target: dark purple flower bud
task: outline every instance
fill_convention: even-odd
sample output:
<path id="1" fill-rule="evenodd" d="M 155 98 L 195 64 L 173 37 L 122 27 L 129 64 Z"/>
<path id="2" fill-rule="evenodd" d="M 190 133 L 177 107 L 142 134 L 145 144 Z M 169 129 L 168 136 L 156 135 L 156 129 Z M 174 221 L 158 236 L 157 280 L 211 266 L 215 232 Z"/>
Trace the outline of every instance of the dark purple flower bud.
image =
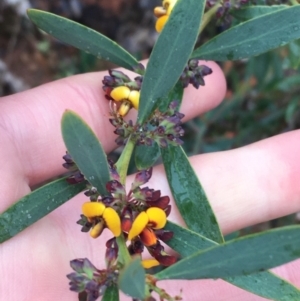
<path id="1" fill-rule="evenodd" d="M 126 195 L 126 192 L 124 186 L 119 182 L 115 180 L 112 180 L 108 182 L 107 181 L 106 188 L 109 193 L 113 193 L 117 194 Z"/>
<path id="2" fill-rule="evenodd" d="M 159 135 L 164 135 L 165 133 L 165 127 L 163 126 L 158 126 L 156 130 Z"/>
<path id="3" fill-rule="evenodd" d="M 212 69 L 205 65 L 203 65 L 199 66 L 200 75 L 201 74 L 202 76 L 206 76 L 212 74 L 213 70 L 212 72 Z"/>
<path id="4" fill-rule="evenodd" d="M 122 128 L 117 128 L 114 132 L 115 134 L 121 136 L 121 137 L 125 137 L 125 130 Z"/>
<path id="5" fill-rule="evenodd" d="M 82 268 L 84 273 L 86 274 L 89 279 L 92 279 L 93 277 L 93 272 L 97 271 L 96 267 L 86 258 L 84 259 L 83 260 L 83 264 Z"/>
<path id="6" fill-rule="evenodd" d="M 109 76 L 104 76 L 103 80 L 102 81 L 103 85 L 109 87 L 114 87 L 115 83 L 115 81 L 113 77 Z"/>
<path id="7" fill-rule="evenodd" d="M 107 248 L 106 251 L 105 256 L 106 266 L 109 268 L 114 264 L 118 256 L 118 249 L 116 248 Z"/>
<path id="8" fill-rule="evenodd" d="M 185 115 L 183 113 L 176 111 L 175 114 L 179 119 L 182 119 Z"/>
<path id="9" fill-rule="evenodd" d="M 152 175 L 152 167 L 148 169 L 140 171 L 136 174 L 134 182 L 132 184 L 132 188 L 130 189 L 134 190 L 135 188 L 140 186 L 148 182 Z"/>
<path id="10" fill-rule="evenodd" d="M 145 145 L 150 146 L 154 145 L 153 144 L 153 139 L 152 139 L 148 137 L 146 137 L 145 141 Z"/>
<path id="11" fill-rule="evenodd" d="M 72 269 L 78 273 L 84 273 L 83 264 L 84 266 L 84 259 L 75 259 L 71 261 L 70 260 L 70 265 Z M 70 279 L 69 276 L 68 278 Z"/>
<path id="12" fill-rule="evenodd" d="M 168 143 L 166 139 L 164 138 L 160 138 L 158 142 L 160 146 L 164 148 L 165 147 L 167 147 Z"/>
<path id="13" fill-rule="evenodd" d="M 196 59 L 191 59 L 190 61 L 189 59 L 188 66 L 193 69 L 197 67 L 198 65 L 198 60 Z"/>
<path id="14" fill-rule="evenodd" d="M 174 110 L 178 109 L 179 103 L 177 100 L 172 101 L 169 105 L 169 109 Z"/>
<path id="15" fill-rule="evenodd" d="M 126 139 L 123 139 L 125 138 L 119 136 L 115 141 L 118 146 L 122 146 L 125 145 L 126 141 Z"/>
<path id="16" fill-rule="evenodd" d="M 109 70 L 109 74 L 117 79 L 120 79 L 125 82 L 130 82 L 130 78 L 125 74 L 122 72 L 118 70 Z"/>
<path id="17" fill-rule="evenodd" d="M 137 73 L 144 73 L 145 69 L 144 65 L 141 63 L 139 63 L 139 64 L 133 67 L 133 71 L 135 71 Z"/>

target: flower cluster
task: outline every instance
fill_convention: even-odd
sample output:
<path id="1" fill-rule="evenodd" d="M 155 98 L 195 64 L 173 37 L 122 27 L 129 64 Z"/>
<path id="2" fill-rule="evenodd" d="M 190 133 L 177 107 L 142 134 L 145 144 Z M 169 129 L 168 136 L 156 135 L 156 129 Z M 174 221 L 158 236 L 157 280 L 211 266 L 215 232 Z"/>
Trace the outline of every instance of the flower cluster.
<path id="1" fill-rule="evenodd" d="M 76 164 L 73 160 L 71 156 L 68 152 L 65 153 L 67 154 L 63 156 L 63 158 L 65 161 L 65 163 L 63 163 L 63 167 L 66 168 L 69 172 L 70 173 L 68 177 L 67 178 L 68 183 L 73 184 L 75 184 L 80 183 L 85 181 L 85 179 L 83 175 L 79 170 Z"/>
<path id="2" fill-rule="evenodd" d="M 157 110 L 152 114 L 146 123 L 142 126 L 138 124 L 133 125 L 133 123 L 130 119 L 127 123 L 113 108 L 111 112 L 112 117 L 110 119 L 111 124 L 117 129 L 113 132 L 119 136 L 116 140 L 117 145 L 124 145 L 127 141 L 129 137 L 134 140 L 137 145 L 146 145 L 151 146 L 155 142 L 162 147 L 166 147 L 168 144 L 175 145 L 180 145 L 184 142 L 180 139 L 184 133 L 181 120 L 185 115 L 177 111 L 178 105 L 176 101 L 170 102 L 170 104 L 168 109 L 163 113 Z"/>
<path id="3" fill-rule="evenodd" d="M 123 233 L 129 242 L 128 247 L 130 254 L 141 254 L 146 247 L 154 259 L 144 261 L 143 264 L 146 268 L 160 264 L 166 266 L 173 264 L 176 260 L 176 257 L 167 254 L 159 241 L 166 241 L 172 238 L 173 233 L 163 229 L 167 221 L 167 217 L 171 210 L 170 201 L 168 196 L 161 196 L 160 191 L 156 191 L 147 187 L 139 187 L 149 181 L 152 174 L 152 169 L 148 169 L 137 173 L 128 195 L 123 185 L 117 180 L 112 180 L 107 183 L 106 188 L 108 193 L 106 196 L 102 196 L 96 201 L 84 203 L 82 207 L 83 216 L 79 222 L 83 226 L 82 232 L 90 232 L 91 237 L 95 238 L 99 237 L 104 228 L 108 228 L 115 237 L 107 242 L 106 260 L 110 265 L 114 263 L 117 257 L 118 249 L 115 239 Z"/>
<path id="4" fill-rule="evenodd" d="M 232 17 L 229 13 L 234 10 L 239 9 L 243 6 L 256 1 L 250 0 L 223 0 L 218 4 L 218 0 L 207 0 L 206 5 L 209 9 L 217 4 L 219 5 L 219 6 L 216 12 L 216 17 L 218 21 L 218 24 L 223 27 L 223 30 L 228 29 L 232 22 Z"/>
<path id="5" fill-rule="evenodd" d="M 180 78 L 181 83 L 182 83 L 184 88 L 191 84 L 197 89 L 198 89 L 200 85 L 203 86 L 205 85 L 204 77 L 212 73 L 212 69 L 208 67 L 205 65 L 199 65 L 199 63 L 197 59 L 190 59 L 187 64 Z"/>
<path id="6" fill-rule="evenodd" d="M 155 16 L 159 19 L 157 19 L 155 27 L 157 32 L 161 32 L 171 13 L 177 1 L 178 0 L 164 0 L 162 4 L 162 7 L 156 7 L 154 8 L 154 12 Z"/>
<path id="7" fill-rule="evenodd" d="M 109 76 L 105 76 L 102 82 L 104 86 L 103 87 L 106 96 L 109 100 L 113 101 L 118 104 L 118 110 L 117 108 L 118 115 L 122 116 L 122 117 L 126 115 L 132 107 L 138 110 L 139 102 L 140 92 L 142 81 L 142 76 L 138 76 L 131 80 L 127 75 L 120 71 L 116 70 L 109 70 Z M 141 65 L 141 69 L 144 67 Z"/>
<path id="8" fill-rule="evenodd" d="M 72 260 L 70 264 L 72 269 L 76 272 L 68 274 L 67 277 L 70 281 L 70 290 L 77 292 L 85 296 L 84 300 L 91 301 L 95 301 L 98 297 L 103 295 L 107 287 L 108 287 L 116 283 L 118 275 L 118 270 L 112 269 L 98 270 L 89 260 L 85 258 L 86 259 L 78 259 Z"/>

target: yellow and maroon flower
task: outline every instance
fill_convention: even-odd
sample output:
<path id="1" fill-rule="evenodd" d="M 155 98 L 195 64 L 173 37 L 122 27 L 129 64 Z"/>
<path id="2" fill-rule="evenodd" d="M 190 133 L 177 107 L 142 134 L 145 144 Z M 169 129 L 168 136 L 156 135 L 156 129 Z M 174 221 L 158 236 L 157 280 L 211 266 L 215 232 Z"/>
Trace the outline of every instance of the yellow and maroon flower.
<path id="1" fill-rule="evenodd" d="M 160 244 L 159 239 L 166 241 L 172 238 L 173 234 L 171 231 L 162 230 L 167 221 L 167 216 L 164 210 L 158 207 L 151 207 L 144 211 L 140 212 L 133 222 L 132 226 L 128 234 L 128 240 L 131 240 L 130 250 L 132 254 L 142 253 L 145 246 L 154 259 L 143 260 L 142 263 L 145 268 L 150 268 L 156 266 L 160 264 L 167 266 L 172 264 L 176 261 L 176 257 L 167 254 L 164 250 L 163 246 Z"/>
<path id="2" fill-rule="evenodd" d="M 114 209 L 110 207 L 106 207 L 103 202 L 85 202 L 82 207 L 82 211 L 84 215 L 88 220 L 90 222 L 94 224 L 90 232 L 91 237 L 96 238 L 100 236 L 105 227 L 111 230 L 111 231 L 116 238 L 121 234 L 121 223 L 119 215 Z"/>

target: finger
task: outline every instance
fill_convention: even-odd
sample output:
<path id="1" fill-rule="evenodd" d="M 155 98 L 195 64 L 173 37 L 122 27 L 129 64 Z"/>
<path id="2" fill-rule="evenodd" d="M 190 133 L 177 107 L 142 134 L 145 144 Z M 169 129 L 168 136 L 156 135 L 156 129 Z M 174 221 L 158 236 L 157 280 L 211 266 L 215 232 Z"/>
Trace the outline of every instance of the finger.
<path id="1" fill-rule="evenodd" d="M 300 210 L 300 187 L 299 183 L 300 173 L 300 130 L 283 134 L 234 150 L 194 156 L 190 160 L 202 184 L 215 213 L 223 233 L 229 233 L 251 225 L 277 218 Z M 163 168 L 159 166 L 154 172 L 151 182 L 151 187 L 164 187 L 163 194 L 171 195 Z M 181 221 L 179 212 L 174 207 L 171 218 L 176 221 Z"/>
<path id="2" fill-rule="evenodd" d="M 116 137 L 113 133 L 113 128 L 108 120 L 109 114 L 108 103 L 102 90 L 102 79 L 106 72 L 99 72 L 75 76 L 57 81 L 22 93 L 3 98 L 0 103 L 0 123 L 3 135 L 9 136 L 9 141 L 13 141 L 13 148 L 20 165 L 18 171 L 22 171 L 30 186 L 60 174 L 63 170 L 61 157 L 65 152 L 65 148 L 60 131 L 60 121 L 63 113 L 67 108 L 76 112 L 93 128 L 108 153 L 115 147 L 114 141 Z M 218 65 L 212 62 L 204 62 L 213 69 L 213 74 L 206 78 L 206 86 L 199 89 L 188 88 L 185 94 L 182 110 L 187 119 L 191 118 L 212 108 L 219 104 L 224 95 L 226 86 L 223 74 Z"/>

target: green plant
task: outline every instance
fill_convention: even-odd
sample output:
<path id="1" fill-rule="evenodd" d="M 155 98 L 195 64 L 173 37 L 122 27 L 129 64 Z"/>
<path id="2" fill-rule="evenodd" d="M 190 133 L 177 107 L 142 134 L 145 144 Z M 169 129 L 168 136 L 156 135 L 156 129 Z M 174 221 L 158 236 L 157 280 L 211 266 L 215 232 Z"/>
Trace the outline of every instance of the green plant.
<path id="1" fill-rule="evenodd" d="M 119 70 L 111 70 L 103 80 L 104 88 L 111 110 L 110 122 L 116 129 L 114 133 L 118 135 L 115 143 L 125 146 L 116 164 L 108 161 L 100 142 L 87 124 L 75 112 L 65 111 L 62 120 L 62 134 L 68 151 L 64 158 L 64 165 L 71 173 L 68 177 L 57 180 L 42 187 L 23 198 L 0 216 L 0 240 L 4 242 L 83 190 L 90 200 L 83 204 L 82 214 L 78 224 L 94 238 L 100 236 L 104 228 L 108 228 L 113 236 L 106 244 L 106 269 L 99 270 L 87 259 L 77 259 L 70 261 L 74 272 L 68 275 L 71 290 L 78 292 L 80 300 L 96 300 L 100 295 L 105 300 L 117 300 L 119 290 L 138 300 L 155 300 L 151 294 L 154 290 L 164 300 L 179 300 L 180 296 L 172 297 L 156 285 L 159 280 L 170 279 L 193 279 L 220 278 L 249 291 L 272 300 L 296 300 L 300 294 L 298 289 L 266 270 L 298 258 L 300 254 L 299 227 L 294 226 L 277 229 L 225 242 L 207 198 L 181 146 L 184 132 L 181 126 L 183 114 L 179 112 L 183 89 L 191 83 L 196 89 L 205 84 L 204 78 L 212 72 L 207 66 L 198 64 L 198 59 L 225 61 L 251 57 L 283 45 L 300 37 L 299 6 L 264 7 L 248 6 L 238 11 L 227 9 L 225 4 L 213 3 L 211 8 L 204 14 L 205 2 L 197 0 L 165 0 L 162 7 L 155 10 L 158 20 L 156 27 L 161 33 L 151 55 L 146 70 L 137 60 L 115 43 L 95 31 L 63 18 L 45 12 L 30 10 L 28 17 L 42 29 L 52 35 L 83 50 L 135 72 L 137 76 L 133 80 Z M 169 196 L 161 196 L 160 191 L 142 186 L 148 182 L 152 175 L 152 166 L 161 154 L 172 195 L 187 227 L 182 227 L 166 220 L 170 211 Z M 217 12 L 228 23 L 229 13 L 246 21 L 241 22 L 197 48 L 194 49 L 198 35 Z M 129 164 L 132 155 L 139 170 L 128 192 L 124 188 Z M 137 121 L 126 120 L 126 114 L 133 108 L 138 110 Z M 164 242 L 177 252 L 178 256 L 168 254 L 160 242 Z M 141 260 L 142 254 L 145 247 L 153 258 Z M 157 265 L 161 270 L 153 273 L 146 271 Z"/>

